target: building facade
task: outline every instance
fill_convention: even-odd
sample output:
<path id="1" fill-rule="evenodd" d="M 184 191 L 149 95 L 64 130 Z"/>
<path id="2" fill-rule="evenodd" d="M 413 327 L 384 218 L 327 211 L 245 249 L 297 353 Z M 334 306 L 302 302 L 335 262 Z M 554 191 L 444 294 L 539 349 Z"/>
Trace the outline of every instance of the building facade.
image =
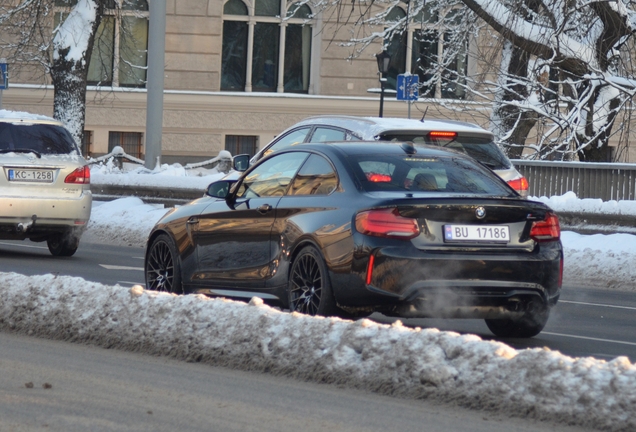
<path id="1" fill-rule="evenodd" d="M 316 13 L 310 6 L 284 0 L 167 0 L 162 162 L 191 162 L 212 158 L 225 148 L 234 153 L 253 153 L 287 127 L 308 116 L 326 114 L 377 116 L 379 108 L 378 68 L 374 54 L 382 50 L 382 43 L 373 44 L 352 59 L 353 47 L 343 45 L 351 39 L 351 26 L 341 26 L 335 13 Z M 89 71 L 84 152 L 90 156 L 100 156 L 119 144 L 131 155 L 143 158 L 146 114 L 145 68 L 147 60 L 145 51 L 148 41 L 149 0 L 128 1 L 123 10 L 104 19 L 98 33 Z M 418 17 L 420 24 L 386 43 L 391 59 L 387 86 L 394 89 L 397 73 L 418 71 L 427 58 L 444 55 L 446 35 L 434 29 L 439 16 Z M 421 99 L 411 106 L 412 117 L 440 117 L 470 121 L 488 127 L 488 105 L 468 100 L 460 86 L 452 86 L 456 78 L 447 74 L 421 91 Z M 3 108 L 52 115 L 53 89 L 20 77 L 3 94 Z M 387 94 L 383 114 L 388 117 L 407 117 L 409 108 L 406 102 L 395 100 L 394 94 Z M 452 58 L 452 68 L 470 73 L 474 69 L 469 52 L 477 42 L 466 40 L 465 53 Z M 66 14 L 77 0 L 55 0 L 57 21 Z M 471 113 L 453 106 L 459 103 L 473 103 L 479 107 Z"/>

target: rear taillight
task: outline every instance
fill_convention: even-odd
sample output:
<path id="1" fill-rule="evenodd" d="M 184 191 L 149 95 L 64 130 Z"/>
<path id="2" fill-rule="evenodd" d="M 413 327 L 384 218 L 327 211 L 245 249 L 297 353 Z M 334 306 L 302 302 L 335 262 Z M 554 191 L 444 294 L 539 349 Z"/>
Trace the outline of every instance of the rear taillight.
<path id="1" fill-rule="evenodd" d="M 371 210 L 361 212 L 357 214 L 355 224 L 357 231 L 363 234 L 373 236 L 406 239 L 411 239 L 418 236 L 420 232 L 416 219 L 403 217 L 399 213 L 397 208 L 391 209 Z"/>
<path id="2" fill-rule="evenodd" d="M 526 178 L 525 177 L 522 177 L 515 179 L 507 182 L 509 186 L 510 186 L 514 189 L 523 197 L 527 197 L 528 195 L 529 184 Z"/>
<path id="3" fill-rule="evenodd" d="M 553 213 L 547 213 L 545 220 L 533 222 L 530 232 L 530 237 L 537 242 L 552 241 L 560 239 L 560 227 L 557 215 Z"/>
<path id="4" fill-rule="evenodd" d="M 68 175 L 65 179 L 64 183 L 81 184 L 90 184 L 90 170 L 88 166 L 83 166 L 85 167 L 78 168 Z"/>

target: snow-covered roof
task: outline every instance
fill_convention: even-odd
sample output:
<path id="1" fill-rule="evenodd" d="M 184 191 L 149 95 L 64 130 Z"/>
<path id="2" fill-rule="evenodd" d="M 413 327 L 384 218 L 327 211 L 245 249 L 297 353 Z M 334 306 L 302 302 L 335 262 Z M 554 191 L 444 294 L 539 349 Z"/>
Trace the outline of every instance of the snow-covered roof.
<path id="1" fill-rule="evenodd" d="M 62 123 L 50 117 L 43 115 L 19 111 L 4 110 L 0 110 L 0 122 L 10 122 L 23 121 L 27 122 L 48 123 L 52 123 L 62 125 Z"/>

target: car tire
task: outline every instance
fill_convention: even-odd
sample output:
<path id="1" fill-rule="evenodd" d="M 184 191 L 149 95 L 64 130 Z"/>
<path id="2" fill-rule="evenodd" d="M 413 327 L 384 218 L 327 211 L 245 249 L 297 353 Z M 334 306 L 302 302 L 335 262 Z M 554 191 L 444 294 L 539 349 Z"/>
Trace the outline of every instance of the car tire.
<path id="1" fill-rule="evenodd" d="M 289 275 L 287 292 L 290 311 L 311 315 L 329 316 L 338 315 L 339 309 L 336 305 L 332 290 L 326 265 L 319 251 L 314 246 L 306 246 L 298 253 L 292 263 Z"/>
<path id="2" fill-rule="evenodd" d="M 538 335 L 543 329 L 547 323 L 549 316 L 549 309 L 545 307 L 524 314 L 520 319 L 485 319 L 486 324 L 492 333 L 498 337 L 523 338 L 529 338 Z"/>
<path id="3" fill-rule="evenodd" d="M 79 246 L 79 237 L 67 234 L 59 234 L 47 240 L 47 245 L 50 252 L 53 256 L 68 257 L 74 255 L 77 250 Z"/>
<path id="4" fill-rule="evenodd" d="M 181 277 L 181 269 L 178 251 L 173 239 L 168 234 L 161 234 L 153 240 L 146 255 L 146 259 L 144 269 L 145 273 L 146 287 L 149 290 L 179 294 L 184 294 Z"/>

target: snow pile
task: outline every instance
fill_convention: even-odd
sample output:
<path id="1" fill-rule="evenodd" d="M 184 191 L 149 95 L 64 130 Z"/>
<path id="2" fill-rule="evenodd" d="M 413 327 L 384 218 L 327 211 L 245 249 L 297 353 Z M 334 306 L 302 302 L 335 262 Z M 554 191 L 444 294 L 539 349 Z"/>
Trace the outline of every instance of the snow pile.
<path id="1" fill-rule="evenodd" d="M 555 211 L 560 212 L 597 213 L 612 215 L 632 215 L 636 216 L 636 201 L 630 200 L 618 200 L 603 201 L 600 199 L 579 199 L 574 192 L 570 191 L 561 196 L 545 197 L 530 197 L 530 199 L 543 202 Z"/>
<path id="2" fill-rule="evenodd" d="M 140 247 L 145 246 L 147 237 L 155 223 L 170 210 L 159 204 L 146 204 L 138 197 L 127 197 L 108 202 L 94 202 L 87 230 L 82 237 L 82 241 L 128 246 L 135 246 Z"/>
<path id="3" fill-rule="evenodd" d="M 485 409 L 613 430 L 634 430 L 636 426 L 636 368 L 624 356 L 609 362 L 588 358 L 571 358 L 547 349 L 515 350 L 502 343 L 481 340 L 478 336 L 439 331 L 434 329 L 406 328 L 399 322 L 389 326 L 364 319 L 354 322 L 333 318 L 310 317 L 295 313 L 282 313 L 253 298 L 250 304 L 195 295 L 181 296 L 145 291 L 139 286 L 128 289 L 87 282 L 78 278 L 48 275 L 29 277 L 4 272 L 1 276 L 3 295 L 0 301 L 0 326 L 24 333 L 77 342 L 88 342 L 110 348 L 117 348 L 282 375 L 324 383 L 331 383 L 403 397 L 450 401 L 478 409 Z"/>
<path id="4" fill-rule="evenodd" d="M 630 234 L 617 234 L 605 235 L 601 234 L 589 235 L 583 235 L 572 232 L 564 231 L 561 236 L 564 249 L 564 284 L 585 286 L 604 287 L 625 290 L 636 291 L 636 242 L 635 236 Z"/>

